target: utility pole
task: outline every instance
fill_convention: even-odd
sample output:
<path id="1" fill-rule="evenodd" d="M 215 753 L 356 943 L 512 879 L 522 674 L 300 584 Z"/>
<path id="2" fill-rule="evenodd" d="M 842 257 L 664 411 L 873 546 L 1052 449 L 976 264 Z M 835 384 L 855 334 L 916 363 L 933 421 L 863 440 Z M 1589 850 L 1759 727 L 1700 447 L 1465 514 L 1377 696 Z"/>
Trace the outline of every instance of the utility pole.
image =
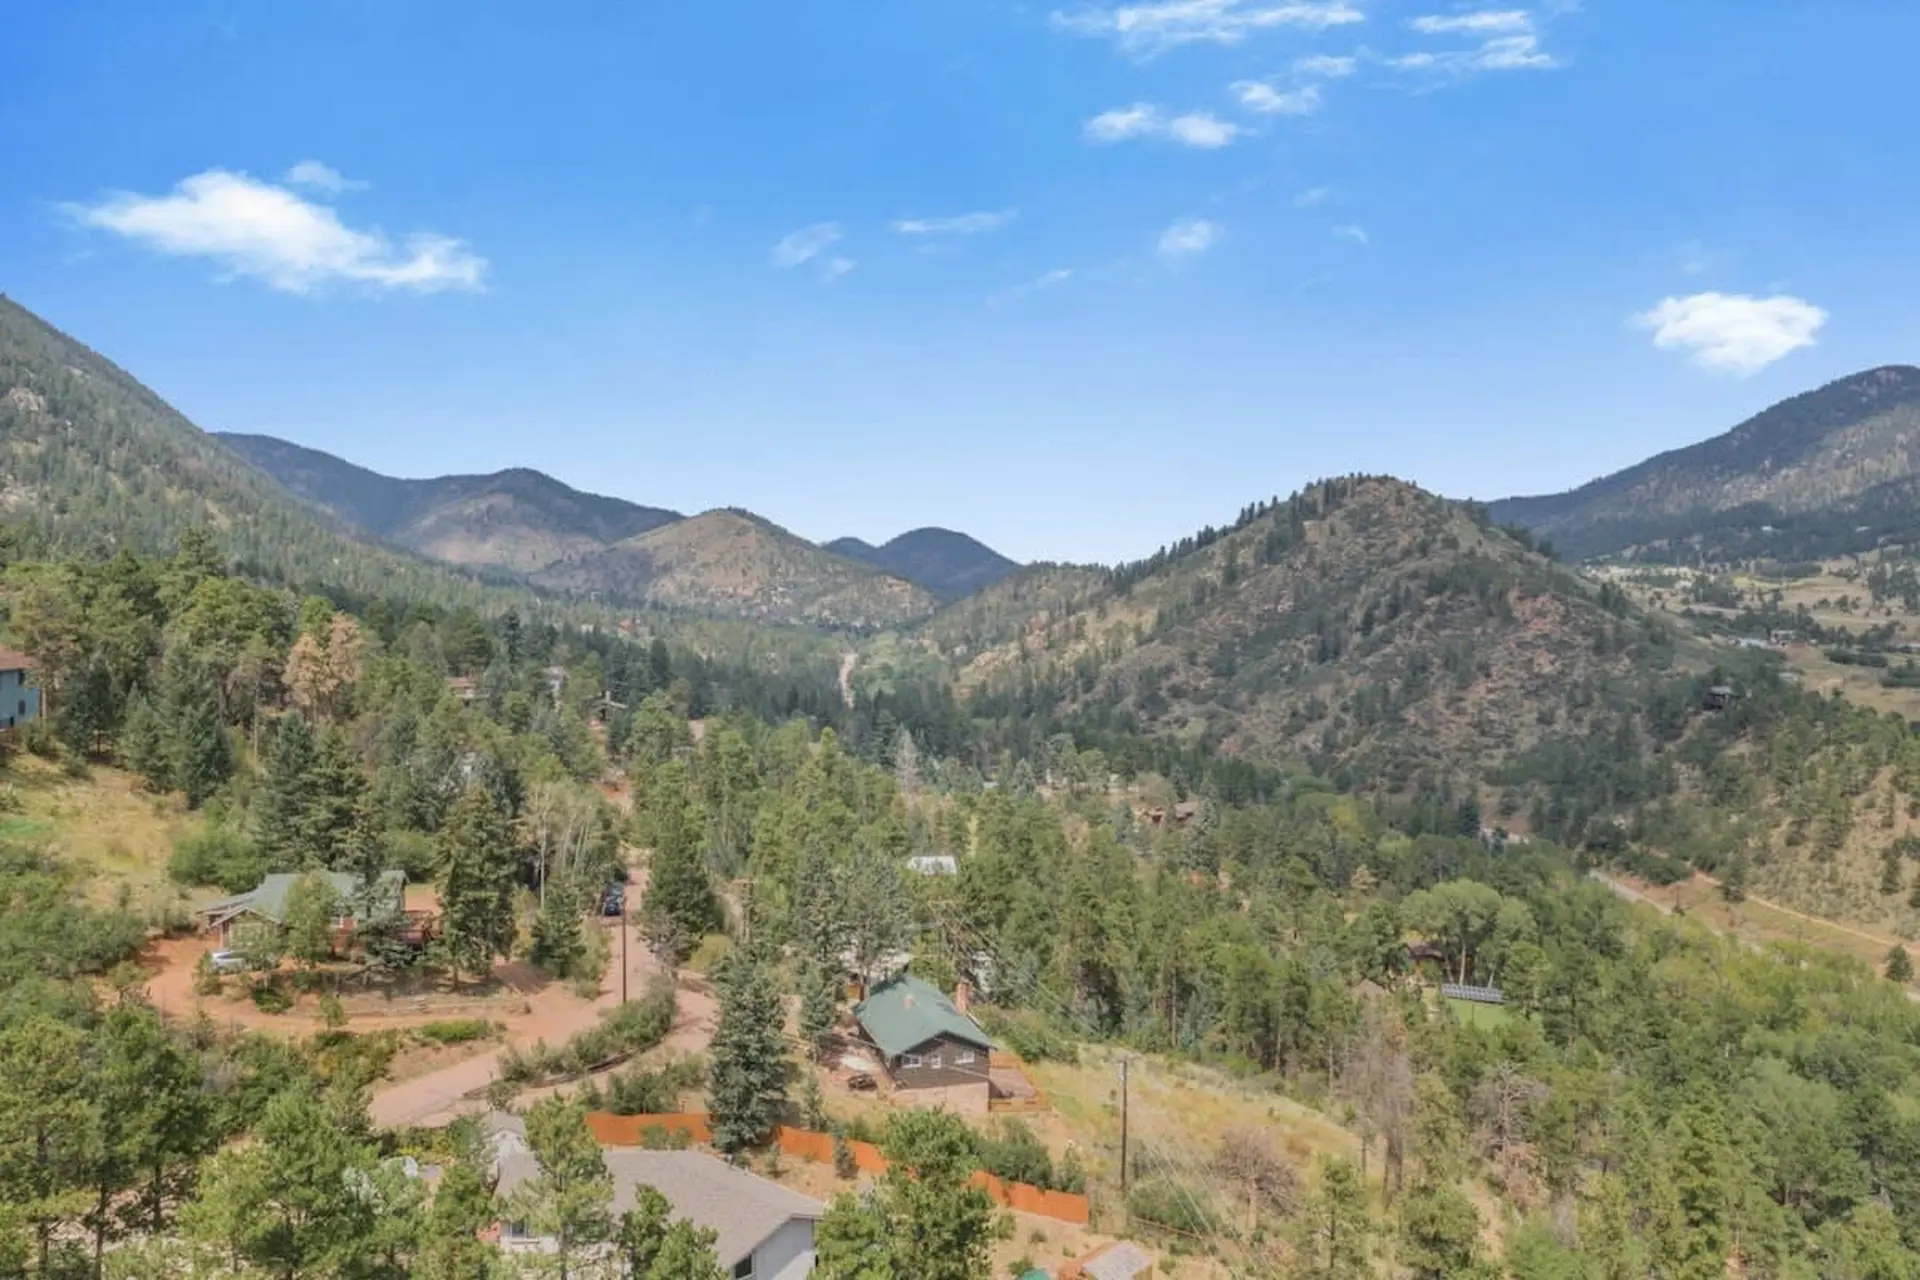
<path id="1" fill-rule="evenodd" d="M 1129 1099 L 1129 1075 L 1130 1059 L 1123 1057 L 1120 1062 L 1121 1101 L 1120 1150 L 1120 1185 L 1123 1201 L 1128 1189 L 1129 1173 L 1128 1143 Z"/>

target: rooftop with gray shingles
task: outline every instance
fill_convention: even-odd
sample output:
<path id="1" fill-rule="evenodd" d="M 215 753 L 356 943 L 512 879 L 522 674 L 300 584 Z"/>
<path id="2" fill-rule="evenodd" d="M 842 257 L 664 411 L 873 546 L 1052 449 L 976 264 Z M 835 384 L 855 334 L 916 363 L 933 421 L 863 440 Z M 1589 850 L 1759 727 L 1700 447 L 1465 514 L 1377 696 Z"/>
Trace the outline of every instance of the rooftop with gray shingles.
<path id="1" fill-rule="evenodd" d="M 1082 1264 L 1083 1273 L 1092 1280 L 1132 1280 L 1152 1267 L 1152 1259 L 1138 1245 L 1122 1240 L 1108 1247 Z"/>
<path id="2" fill-rule="evenodd" d="M 890 1057 L 907 1053 L 944 1034 L 986 1050 L 992 1049 L 990 1038 L 971 1017 L 961 1013 L 947 996 L 927 982 L 910 975 L 901 975 L 877 986 L 854 1009 L 854 1015 L 870 1039 Z"/>
<path id="3" fill-rule="evenodd" d="M 634 1207 L 637 1188 L 645 1184 L 660 1192 L 672 1206 L 673 1215 L 717 1232 L 716 1253 L 721 1267 L 729 1271 L 793 1218 L 818 1220 L 824 1213 L 823 1204 L 701 1152 L 616 1149 L 602 1153 L 614 1184 L 613 1213 L 617 1216 Z M 539 1175 L 538 1163 L 530 1153 L 507 1156 L 501 1163 L 496 1195 L 504 1198 L 518 1185 Z"/>

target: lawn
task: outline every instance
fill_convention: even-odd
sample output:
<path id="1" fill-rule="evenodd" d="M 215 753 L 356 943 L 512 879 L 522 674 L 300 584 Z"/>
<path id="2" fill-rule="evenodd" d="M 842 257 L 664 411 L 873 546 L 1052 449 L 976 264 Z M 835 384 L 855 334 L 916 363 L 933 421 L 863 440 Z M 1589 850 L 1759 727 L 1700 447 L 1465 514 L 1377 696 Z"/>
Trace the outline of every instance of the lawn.
<path id="1" fill-rule="evenodd" d="M 1486 1030 L 1494 1030 L 1510 1024 L 1515 1015 L 1505 1007 L 1450 997 L 1444 1000 L 1454 1016 L 1462 1025 L 1475 1027 Z"/>

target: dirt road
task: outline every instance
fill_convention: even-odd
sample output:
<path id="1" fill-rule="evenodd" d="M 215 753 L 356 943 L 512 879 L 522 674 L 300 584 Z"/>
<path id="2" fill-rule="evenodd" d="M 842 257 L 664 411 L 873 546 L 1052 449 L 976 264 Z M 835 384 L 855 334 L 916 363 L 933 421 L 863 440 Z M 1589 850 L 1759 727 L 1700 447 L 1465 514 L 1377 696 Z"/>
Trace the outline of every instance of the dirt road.
<path id="1" fill-rule="evenodd" d="M 541 1039 L 554 1046 L 595 1025 L 603 1013 L 620 1002 L 619 941 L 613 940 L 614 963 L 603 982 L 600 997 L 589 1003 L 557 983 L 529 997 L 529 1014 L 509 1022 L 505 1044 L 488 1052 L 375 1091 L 369 1112 L 376 1126 L 440 1125 L 462 1113 L 484 1108 L 481 1096 L 494 1078 L 507 1045 L 525 1049 Z M 716 1012 L 712 998 L 682 982 L 678 984 L 676 1023 L 666 1043 L 676 1052 L 701 1052 L 710 1038 Z M 631 998 L 638 998 L 663 970 L 636 933 L 629 941 L 628 988 Z"/>
<path id="2" fill-rule="evenodd" d="M 851 682 L 851 678 L 858 661 L 858 652 L 848 651 L 843 655 L 838 676 L 838 685 L 845 705 L 850 708 L 855 705 L 855 695 Z"/>

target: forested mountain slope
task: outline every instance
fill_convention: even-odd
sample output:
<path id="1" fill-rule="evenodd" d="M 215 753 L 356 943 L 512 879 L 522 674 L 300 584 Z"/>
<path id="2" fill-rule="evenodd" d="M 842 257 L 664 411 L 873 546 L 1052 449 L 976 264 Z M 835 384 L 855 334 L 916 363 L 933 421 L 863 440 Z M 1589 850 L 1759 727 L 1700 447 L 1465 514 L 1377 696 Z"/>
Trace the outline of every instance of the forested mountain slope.
<path id="1" fill-rule="evenodd" d="M 533 576 L 541 585 L 580 592 L 598 592 L 673 608 L 816 626 L 874 629 L 906 623 L 934 612 L 939 602 L 932 592 L 867 565 L 829 552 L 747 512 L 716 510 L 657 528 L 602 550 L 558 561 Z"/>
<path id="2" fill-rule="evenodd" d="M 192 423 L 125 371 L 9 299 L 0 295 L 0 516 L 49 552 L 172 549 L 185 529 L 210 525 L 231 556 L 260 573 L 295 584 L 323 584 L 369 595 L 398 593 L 439 600 L 478 600 L 483 588 L 463 575 L 357 540 L 346 527 L 299 501 Z"/>
<path id="3" fill-rule="evenodd" d="M 1664 454 L 1559 495 L 1508 499 L 1491 505 L 1495 521 L 1522 525 L 1578 558 L 1633 550 L 1640 559 L 1717 561 L 1744 557 L 1809 558 L 1920 540 L 1920 505 L 1913 502 L 1916 476 L 1920 476 L 1920 367 L 1887 366 L 1851 376 L 1773 406 L 1721 436 Z"/>
<path id="4" fill-rule="evenodd" d="M 1668 626 L 1635 611 L 1618 591 L 1585 581 L 1459 506 L 1389 478 L 1347 478 L 1314 485 L 1288 501 L 1249 507 L 1231 529 L 1211 530 L 1146 560 L 1095 578 L 1068 570 L 1016 577 L 938 617 L 923 633 L 922 642 L 956 665 L 959 683 L 983 715 L 1044 718 L 1086 733 L 1147 732 L 1212 745 L 1229 754 L 1277 763 L 1306 761 L 1369 790 L 1401 792 L 1423 782 L 1469 780 L 1547 733 L 1578 730 L 1602 687 L 1645 680 L 1691 650 Z M 1033 607 L 1024 621 L 994 606 L 1021 592 Z"/>
<path id="5" fill-rule="evenodd" d="M 400 479 L 373 472 L 326 453 L 266 436 L 222 433 L 217 438 L 298 495 L 327 508 L 352 525 L 424 555 L 462 565 L 531 572 L 566 557 L 584 554 L 683 518 L 679 513 L 578 491 L 538 471 L 516 468 L 485 475 L 453 475 L 422 479 Z"/>
<path id="6" fill-rule="evenodd" d="M 1020 567 L 1017 563 L 968 535 L 950 530 L 930 527 L 907 531 L 876 548 L 857 538 L 841 538 L 825 544 L 826 550 L 876 566 L 891 574 L 928 588 L 947 601 L 964 597 L 997 582 Z"/>

